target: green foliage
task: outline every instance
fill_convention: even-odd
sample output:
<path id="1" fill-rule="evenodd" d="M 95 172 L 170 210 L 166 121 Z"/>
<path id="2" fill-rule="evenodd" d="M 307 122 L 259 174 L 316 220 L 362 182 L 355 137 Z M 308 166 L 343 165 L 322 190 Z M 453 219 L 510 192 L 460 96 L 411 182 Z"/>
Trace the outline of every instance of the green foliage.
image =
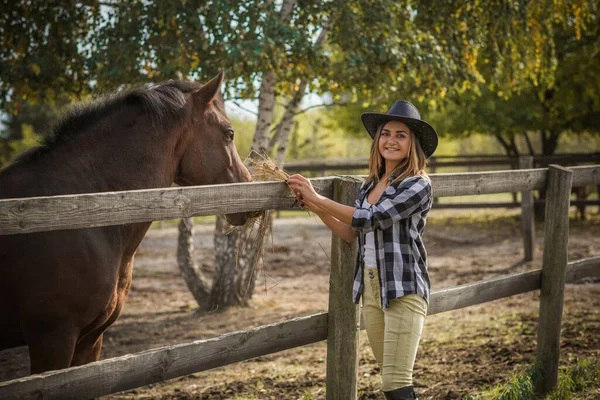
<path id="1" fill-rule="evenodd" d="M 43 103 L 53 106 L 57 94 L 66 93 L 73 98 L 83 98 L 89 95 L 89 80 L 92 76 L 85 39 L 91 33 L 99 14 L 99 6 L 97 2 L 21 1 L 1 0 L 0 29 L 0 110 L 18 113 L 24 103 L 35 104 Z"/>
<path id="2" fill-rule="evenodd" d="M 571 368 L 566 369 L 560 377 L 557 387 L 557 389 L 548 396 L 548 400 L 562 400 L 572 398 L 572 394 L 593 388 L 600 388 L 600 359 L 584 359 L 579 361 L 576 365 Z"/>
<path id="3" fill-rule="evenodd" d="M 491 397 L 498 400 L 515 400 L 534 399 L 535 397 L 533 385 L 530 375 L 522 375 L 513 378 L 512 380 L 505 385 L 498 387 L 497 391 Z"/>
<path id="4" fill-rule="evenodd" d="M 598 125 L 600 83 L 598 41 L 597 1 L 482 2 L 370 0 L 308 0 L 296 3 L 289 22 L 280 19 L 281 2 L 246 0 L 206 0 L 171 2 L 128 0 L 116 2 L 41 2 L 0 0 L 3 11 L 0 17 L 0 110 L 15 116 L 23 112 L 27 105 L 43 104 L 53 108 L 62 103 L 60 99 L 81 100 L 140 82 L 168 80 L 178 72 L 191 79 L 206 80 L 222 68 L 226 71 L 226 98 L 256 98 L 262 72 L 270 69 L 278 75 L 277 94 L 284 97 L 296 90 L 299 80 L 308 79 L 310 93 L 326 94 L 335 103 L 352 103 L 345 108 L 333 108 L 322 120 L 323 136 L 332 138 L 330 148 L 339 148 L 334 129 L 363 136 L 359 116 L 363 110 L 386 110 L 397 98 L 406 98 L 417 104 L 427 119 L 435 118 L 441 133 L 462 134 L 486 132 L 507 136 L 530 129 L 580 132 Z M 314 46 L 317 38 L 324 30 L 328 37 L 322 46 Z M 301 157 L 302 138 L 296 137 L 296 153 Z M 299 128 L 299 135 L 308 135 L 305 128 Z"/>
<path id="5" fill-rule="evenodd" d="M 0 138 L 0 167 L 12 161 L 13 159 L 26 150 L 38 144 L 38 138 L 32 126 L 28 124 L 23 124 L 20 126 L 21 130 L 19 138 L 7 139 Z"/>
<path id="6" fill-rule="evenodd" d="M 567 400 L 572 399 L 574 394 L 600 388 L 600 359 L 587 358 L 580 360 L 573 366 L 565 369 L 560 372 L 559 381 L 555 390 L 545 397 L 546 400 Z M 537 398 L 534 392 L 533 382 L 535 373 L 532 371 L 513 377 L 508 383 L 499 385 L 487 392 L 482 393 L 480 397 L 484 399 L 505 400 L 533 400 Z"/>
<path id="7" fill-rule="evenodd" d="M 476 133 L 487 133 L 499 138 L 508 153 L 515 153 L 514 142 L 516 136 L 529 132 L 540 136 L 540 153 L 551 154 L 556 150 L 560 135 L 566 132 L 597 132 L 600 125 L 600 67 L 598 5 L 595 1 L 573 2 L 555 2 L 547 0 L 536 2 L 455 2 L 449 1 L 421 1 L 414 3 L 415 17 L 410 26 L 411 32 L 427 32 L 431 37 L 427 42 L 437 44 L 452 67 L 448 70 L 429 71 L 420 65 L 412 65 L 412 72 L 403 70 L 401 64 L 395 66 L 402 83 L 396 85 L 389 81 L 387 89 L 346 94 L 346 98 L 353 103 L 348 107 L 331 110 L 330 114 L 346 132 L 362 135 L 363 129 L 358 116 L 365 111 L 385 111 L 398 99 L 407 99 L 416 104 L 426 120 L 431 122 L 442 136 L 459 137 Z M 408 76 L 412 78 L 410 86 L 406 84 Z M 530 152 L 526 146 L 521 152 Z"/>

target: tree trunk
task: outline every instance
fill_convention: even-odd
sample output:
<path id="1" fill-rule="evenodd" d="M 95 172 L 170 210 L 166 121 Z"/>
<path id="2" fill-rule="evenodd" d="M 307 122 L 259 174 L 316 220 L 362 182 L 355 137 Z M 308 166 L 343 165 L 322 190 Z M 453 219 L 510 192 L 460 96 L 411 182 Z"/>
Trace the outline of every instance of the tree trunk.
<path id="1" fill-rule="evenodd" d="M 535 151 L 532 144 L 528 134 L 527 131 L 524 131 L 524 135 L 529 152 L 529 153 L 531 156 L 535 156 Z"/>
<path id="2" fill-rule="evenodd" d="M 495 134 L 494 136 L 504 149 L 507 156 L 514 156 L 518 155 L 518 149 L 516 148 L 516 144 L 514 138 L 507 140 L 503 138 L 501 134 Z"/>
<path id="3" fill-rule="evenodd" d="M 275 101 L 275 89 L 276 77 L 274 71 L 265 71 L 263 74 L 259 98 L 258 116 L 254 139 L 252 145 L 252 149 L 262 155 L 266 155 L 268 150 L 270 128 L 273 120 L 273 116 Z"/>
<path id="4" fill-rule="evenodd" d="M 558 141 L 560 136 L 560 132 L 552 131 L 541 131 L 542 147 L 542 154 L 545 156 L 553 155 L 555 152 L 558 145 Z"/>
<path id="5" fill-rule="evenodd" d="M 208 286 L 201 272 L 194 261 L 194 247 L 193 243 L 194 227 L 193 218 L 182 218 L 179 224 L 179 232 L 177 252 L 177 259 L 180 271 L 183 278 L 186 283 L 188 288 L 201 308 L 205 307 L 208 297 Z"/>
<path id="6" fill-rule="evenodd" d="M 211 295 L 212 302 L 221 308 L 238 305 L 247 306 L 253 294 L 257 274 L 261 267 L 262 263 L 263 240 L 269 234 L 268 229 L 260 235 L 251 238 L 252 224 L 231 231 L 224 218 L 218 216 L 215 234 L 216 268 L 216 276 Z M 263 71 L 259 97 L 258 114 L 257 123 L 252 148 L 259 156 L 266 156 L 268 152 L 271 127 L 273 122 L 277 77 L 274 70 Z M 284 0 L 279 13 L 279 18 L 284 25 L 289 25 L 297 0 Z M 263 219 L 264 223 L 268 223 L 270 219 L 270 214 Z M 285 125 L 281 125 L 281 129 L 285 129 Z M 282 131 L 282 135 L 286 132 Z"/>
<path id="7" fill-rule="evenodd" d="M 243 259 L 238 265 L 238 255 L 240 240 L 244 240 L 246 231 L 243 227 L 235 229 L 227 223 L 226 219 L 222 216 L 217 217 L 214 239 L 214 245 L 216 257 L 215 262 L 215 275 L 211 292 L 210 301 L 212 309 L 225 308 L 229 306 L 243 306 L 247 305 L 247 299 L 245 299 L 243 293 L 240 293 L 236 281 L 239 274 L 240 267 L 243 268 L 244 264 Z"/>
<path id="8" fill-rule="evenodd" d="M 275 158 L 278 166 L 283 167 L 285 160 L 285 155 L 289 142 L 290 134 L 294 119 L 294 117 L 297 112 L 300 103 L 305 94 L 307 84 L 307 80 L 302 80 L 297 91 L 294 94 L 287 106 L 284 114 L 278 128 L 280 132 L 278 139 L 278 144 Z"/>

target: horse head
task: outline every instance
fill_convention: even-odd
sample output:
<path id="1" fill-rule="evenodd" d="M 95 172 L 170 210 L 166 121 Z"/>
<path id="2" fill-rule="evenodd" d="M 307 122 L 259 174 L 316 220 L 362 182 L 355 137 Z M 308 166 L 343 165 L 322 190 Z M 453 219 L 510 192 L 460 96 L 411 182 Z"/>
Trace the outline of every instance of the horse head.
<path id="1" fill-rule="evenodd" d="M 222 70 L 217 76 L 190 94 L 186 105 L 189 111 L 187 122 L 184 126 L 183 138 L 180 142 L 180 148 L 183 153 L 181 157 L 175 181 L 178 185 L 199 185 L 235 183 L 252 181 L 252 177 L 240 157 L 234 143 L 234 129 L 225 112 L 220 90 L 223 79 Z M 226 214 L 227 221 L 233 225 L 243 225 L 247 220 L 250 214 L 245 213 Z"/>

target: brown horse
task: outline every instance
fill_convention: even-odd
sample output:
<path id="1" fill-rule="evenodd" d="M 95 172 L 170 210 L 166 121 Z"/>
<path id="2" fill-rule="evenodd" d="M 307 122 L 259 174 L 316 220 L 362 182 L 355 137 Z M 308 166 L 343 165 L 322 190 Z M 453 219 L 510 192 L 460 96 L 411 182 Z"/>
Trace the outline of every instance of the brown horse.
<path id="1" fill-rule="evenodd" d="M 0 172 L 0 195 L 1 199 L 168 187 L 174 182 L 181 185 L 200 185 L 251 181 L 251 177 L 236 151 L 233 141 L 233 129 L 225 114 L 220 91 L 223 78 L 222 72 L 205 85 L 191 82 L 173 81 L 155 85 L 148 85 L 110 96 L 93 103 L 72 109 L 55 128 L 42 145 L 26 153 Z M 104 331 L 119 317 L 130 288 L 134 254 L 151 223 L 136 223 L 127 225 L 0 236 L 0 350 L 28 344 L 32 373 L 85 364 L 99 359 Z M 227 219 L 234 225 L 245 224 L 247 214 L 232 214 Z"/>

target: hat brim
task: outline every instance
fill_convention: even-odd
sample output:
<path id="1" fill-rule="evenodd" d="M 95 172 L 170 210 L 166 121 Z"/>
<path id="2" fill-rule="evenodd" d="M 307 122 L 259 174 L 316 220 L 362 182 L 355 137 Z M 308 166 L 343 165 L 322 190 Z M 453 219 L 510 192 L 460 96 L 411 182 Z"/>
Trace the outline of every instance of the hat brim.
<path id="1" fill-rule="evenodd" d="M 379 125 L 391 121 L 399 121 L 405 123 L 416 135 L 427 158 L 429 158 L 435 151 L 438 145 L 438 135 L 434 128 L 428 123 L 422 120 L 408 117 L 387 114 L 367 112 L 361 115 L 362 122 L 370 136 L 374 138 Z"/>

